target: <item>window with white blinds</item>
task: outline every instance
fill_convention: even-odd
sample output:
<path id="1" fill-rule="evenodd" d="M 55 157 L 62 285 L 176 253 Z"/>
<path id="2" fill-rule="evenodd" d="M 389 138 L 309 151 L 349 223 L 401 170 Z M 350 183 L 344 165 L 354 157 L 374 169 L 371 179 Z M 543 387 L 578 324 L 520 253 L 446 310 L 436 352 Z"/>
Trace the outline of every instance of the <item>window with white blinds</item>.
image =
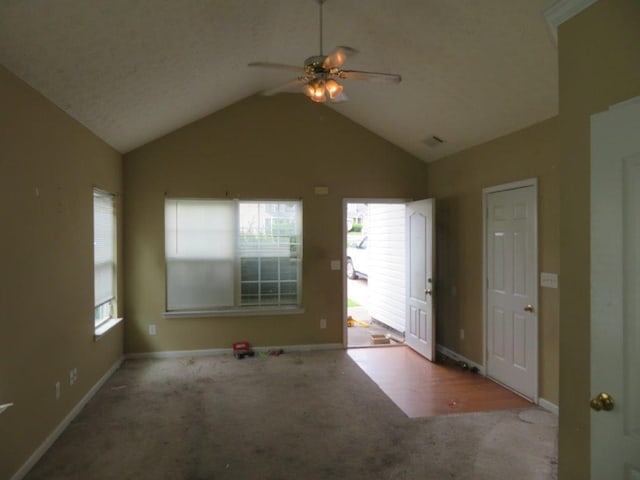
<path id="1" fill-rule="evenodd" d="M 114 313 L 116 274 L 116 243 L 115 199 L 113 195 L 95 188 L 93 194 L 94 218 L 94 320 L 96 326 L 114 317 Z"/>
<path id="2" fill-rule="evenodd" d="M 165 228 L 167 312 L 194 311 L 212 311 L 251 307 L 256 309 L 299 306 L 301 301 L 302 235 L 302 204 L 298 201 L 253 201 L 194 199 L 166 199 L 165 204 Z"/>

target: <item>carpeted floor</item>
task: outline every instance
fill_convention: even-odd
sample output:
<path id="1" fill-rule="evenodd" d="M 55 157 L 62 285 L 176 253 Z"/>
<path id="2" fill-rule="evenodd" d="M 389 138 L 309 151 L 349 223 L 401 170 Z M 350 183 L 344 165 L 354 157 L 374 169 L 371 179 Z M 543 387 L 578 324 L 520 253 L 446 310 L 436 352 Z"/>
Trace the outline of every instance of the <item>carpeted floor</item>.
<path id="1" fill-rule="evenodd" d="M 134 480 L 307 479 L 533 480 L 556 479 L 557 417 L 538 408 L 411 419 L 399 410 L 342 350 L 283 354 L 279 357 L 236 359 L 230 356 L 161 360 L 129 360 L 116 372 L 33 469 L 25 480 Z"/>

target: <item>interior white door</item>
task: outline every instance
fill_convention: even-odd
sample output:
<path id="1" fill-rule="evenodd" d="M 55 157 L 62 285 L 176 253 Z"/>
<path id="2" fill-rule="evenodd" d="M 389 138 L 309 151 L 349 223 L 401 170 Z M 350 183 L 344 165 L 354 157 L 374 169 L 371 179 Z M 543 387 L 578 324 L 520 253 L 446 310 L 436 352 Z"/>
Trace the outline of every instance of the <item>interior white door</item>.
<path id="1" fill-rule="evenodd" d="M 640 101 L 614 107 L 606 112 L 594 115 L 591 120 L 591 391 L 592 397 L 591 430 L 591 479 L 640 480 L 640 293 L 640 176 Z M 599 396 L 603 391 L 613 398 L 613 410 L 595 409 L 608 406 L 606 400 Z"/>
<path id="2" fill-rule="evenodd" d="M 435 199 L 428 199 L 406 204 L 406 237 L 407 307 L 406 311 L 407 319 L 405 330 L 405 342 L 413 349 L 431 361 L 435 360 L 436 341 L 435 336 L 434 294 L 435 280 L 434 276 L 435 258 Z"/>
<path id="3" fill-rule="evenodd" d="M 487 375 L 532 400 L 537 400 L 537 364 L 538 342 L 537 302 L 536 187 L 533 185 L 488 193 L 486 199 L 486 229 L 487 293 L 486 297 L 487 311 Z"/>

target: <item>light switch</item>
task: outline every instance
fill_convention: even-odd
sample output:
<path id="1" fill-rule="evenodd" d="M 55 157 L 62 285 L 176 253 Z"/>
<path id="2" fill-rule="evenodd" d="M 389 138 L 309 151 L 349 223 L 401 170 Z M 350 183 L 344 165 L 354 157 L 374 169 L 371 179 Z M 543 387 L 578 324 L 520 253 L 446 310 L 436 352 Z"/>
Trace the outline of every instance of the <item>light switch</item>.
<path id="1" fill-rule="evenodd" d="M 332 260 L 330 264 L 330 269 L 336 271 L 341 269 L 341 261 L 339 260 Z"/>
<path id="2" fill-rule="evenodd" d="M 543 272 L 542 274 L 541 272 L 541 278 L 540 282 L 542 287 L 551 288 L 558 288 L 558 275 L 553 273 L 547 273 Z"/>

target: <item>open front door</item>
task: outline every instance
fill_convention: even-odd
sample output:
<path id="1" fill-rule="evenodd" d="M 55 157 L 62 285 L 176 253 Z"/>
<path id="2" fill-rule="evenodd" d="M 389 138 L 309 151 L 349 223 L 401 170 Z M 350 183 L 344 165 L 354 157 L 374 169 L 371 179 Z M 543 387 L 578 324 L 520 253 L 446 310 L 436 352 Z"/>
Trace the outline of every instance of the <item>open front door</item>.
<path id="1" fill-rule="evenodd" d="M 434 275 L 435 253 L 434 241 L 435 235 L 435 199 L 428 199 L 406 204 L 406 223 L 407 295 L 405 342 L 413 349 L 431 361 L 435 360 L 436 343 L 435 338 L 434 294 L 435 279 Z"/>
<path id="2" fill-rule="evenodd" d="M 640 479 L 640 297 L 638 293 L 640 289 L 640 135 L 640 98 L 635 102 L 615 107 L 591 117 L 591 405 L 591 479 Z"/>

